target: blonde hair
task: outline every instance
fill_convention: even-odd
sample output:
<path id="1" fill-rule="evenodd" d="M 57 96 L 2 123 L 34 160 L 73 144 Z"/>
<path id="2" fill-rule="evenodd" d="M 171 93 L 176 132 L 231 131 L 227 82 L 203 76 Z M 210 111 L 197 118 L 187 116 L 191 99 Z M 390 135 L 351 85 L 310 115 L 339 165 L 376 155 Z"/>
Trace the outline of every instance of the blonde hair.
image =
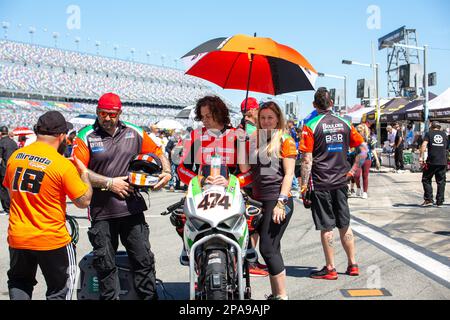
<path id="1" fill-rule="evenodd" d="M 281 141 L 286 129 L 286 121 L 284 116 L 279 106 L 274 102 L 266 102 L 259 108 L 258 113 L 258 118 L 257 127 L 258 131 L 262 129 L 260 122 L 260 115 L 263 110 L 268 109 L 272 110 L 275 114 L 277 116 L 278 122 L 276 129 L 276 131 L 272 136 L 270 141 L 267 145 L 264 151 L 270 157 L 274 156 L 279 157 L 281 156 Z M 259 139 L 260 137 L 258 133 L 258 147 L 260 144 Z"/>
<path id="2" fill-rule="evenodd" d="M 370 134 L 369 128 L 368 128 L 366 124 L 362 123 L 357 126 L 356 130 L 362 135 L 366 142 L 369 140 Z"/>

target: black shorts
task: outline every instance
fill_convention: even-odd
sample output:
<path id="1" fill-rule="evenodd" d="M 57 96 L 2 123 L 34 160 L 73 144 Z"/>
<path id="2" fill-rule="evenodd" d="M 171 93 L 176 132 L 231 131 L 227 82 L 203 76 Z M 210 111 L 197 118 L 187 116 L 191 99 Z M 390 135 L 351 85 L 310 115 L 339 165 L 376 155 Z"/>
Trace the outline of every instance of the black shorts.
<path id="1" fill-rule="evenodd" d="M 348 187 L 346 186 L 335 190 L 327 191 L 313 191 L 311 195 L 312 207 L 312 214 L 316 229 L 322 231 L 331 230 L 335 228 L 342 229 L 348 227 L 350 224 L 350 212 L 348 204 Z"/>

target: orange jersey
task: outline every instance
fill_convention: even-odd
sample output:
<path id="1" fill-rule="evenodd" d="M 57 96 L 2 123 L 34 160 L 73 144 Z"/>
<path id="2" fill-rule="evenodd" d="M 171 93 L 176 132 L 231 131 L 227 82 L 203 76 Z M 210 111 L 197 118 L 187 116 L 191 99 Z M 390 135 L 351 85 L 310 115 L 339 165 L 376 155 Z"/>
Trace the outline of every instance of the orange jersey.
<path id="1" fill-rule="evenodd" d="M 82 181 L 74 165 L 60 154 L 53 148 L 43 142 L 36 142 L 13 153 L 8 162 L 3 185 L 10 190 L 11 202 L 8 233 L 8 243 L 11 248 L 29 250 L 46 251 L 61 248 L 72 241 L 66 227 L 66 196 L 73 200 L 78 198 L 85 194 L 89 187 Z"/>

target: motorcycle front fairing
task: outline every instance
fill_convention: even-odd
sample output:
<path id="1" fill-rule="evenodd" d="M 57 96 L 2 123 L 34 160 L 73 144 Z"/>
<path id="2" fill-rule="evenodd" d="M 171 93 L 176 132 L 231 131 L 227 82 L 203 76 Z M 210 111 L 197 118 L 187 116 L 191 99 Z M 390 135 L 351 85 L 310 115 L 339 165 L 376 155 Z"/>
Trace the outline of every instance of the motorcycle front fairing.
<path id="1" fill-rule="evenodd" d="M 195 240 L 202 234 L 215 230 L 219 233 L 233 235 L 233 240 L 238 243 L 242 250 L 242 255 L 245 255 L 249 237 L 248 232 L 248 227 L 245 215 L 245 202 L 240 191 L 240 187 L 238 179 L 234 176 L 230 174 L 228 187 L 208 185 L 201 188 L 198 177 L 193 178 L 190 182 L 184 208 L 187 220 L 184 230 L 184 236 L 185 246 L 189 253 Z"/>

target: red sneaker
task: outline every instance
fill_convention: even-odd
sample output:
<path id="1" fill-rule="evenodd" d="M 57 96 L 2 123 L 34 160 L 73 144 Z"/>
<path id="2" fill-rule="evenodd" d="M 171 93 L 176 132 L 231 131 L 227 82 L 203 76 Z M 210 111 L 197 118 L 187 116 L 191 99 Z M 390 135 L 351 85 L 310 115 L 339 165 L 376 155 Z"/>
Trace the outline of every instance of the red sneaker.
<path id="1" fill-rule="evenodd" d="M 316 279 L 335 280 L 339 279 L 338 278 L 338 275 L 335 269 L 330 270 L 325 266 L 319 271 L 312 272 L 310 275 L 311 278 Z"/>
<path id="2" fill-rule="evenodd" d="M 260 268 L 255 264 L 250 264 L 249 267 L 249 272 L 250 276 L 257 277 L 265 277 L 269 275 L 268 271 L 265 270 Z"/>
<path id="3" fill-rule="evenodd" d="M 350 276 L 359 276 L 359 269 L 357 264 L 352 264 L 354 265 L 349 265 L 345 273 Z"/>

